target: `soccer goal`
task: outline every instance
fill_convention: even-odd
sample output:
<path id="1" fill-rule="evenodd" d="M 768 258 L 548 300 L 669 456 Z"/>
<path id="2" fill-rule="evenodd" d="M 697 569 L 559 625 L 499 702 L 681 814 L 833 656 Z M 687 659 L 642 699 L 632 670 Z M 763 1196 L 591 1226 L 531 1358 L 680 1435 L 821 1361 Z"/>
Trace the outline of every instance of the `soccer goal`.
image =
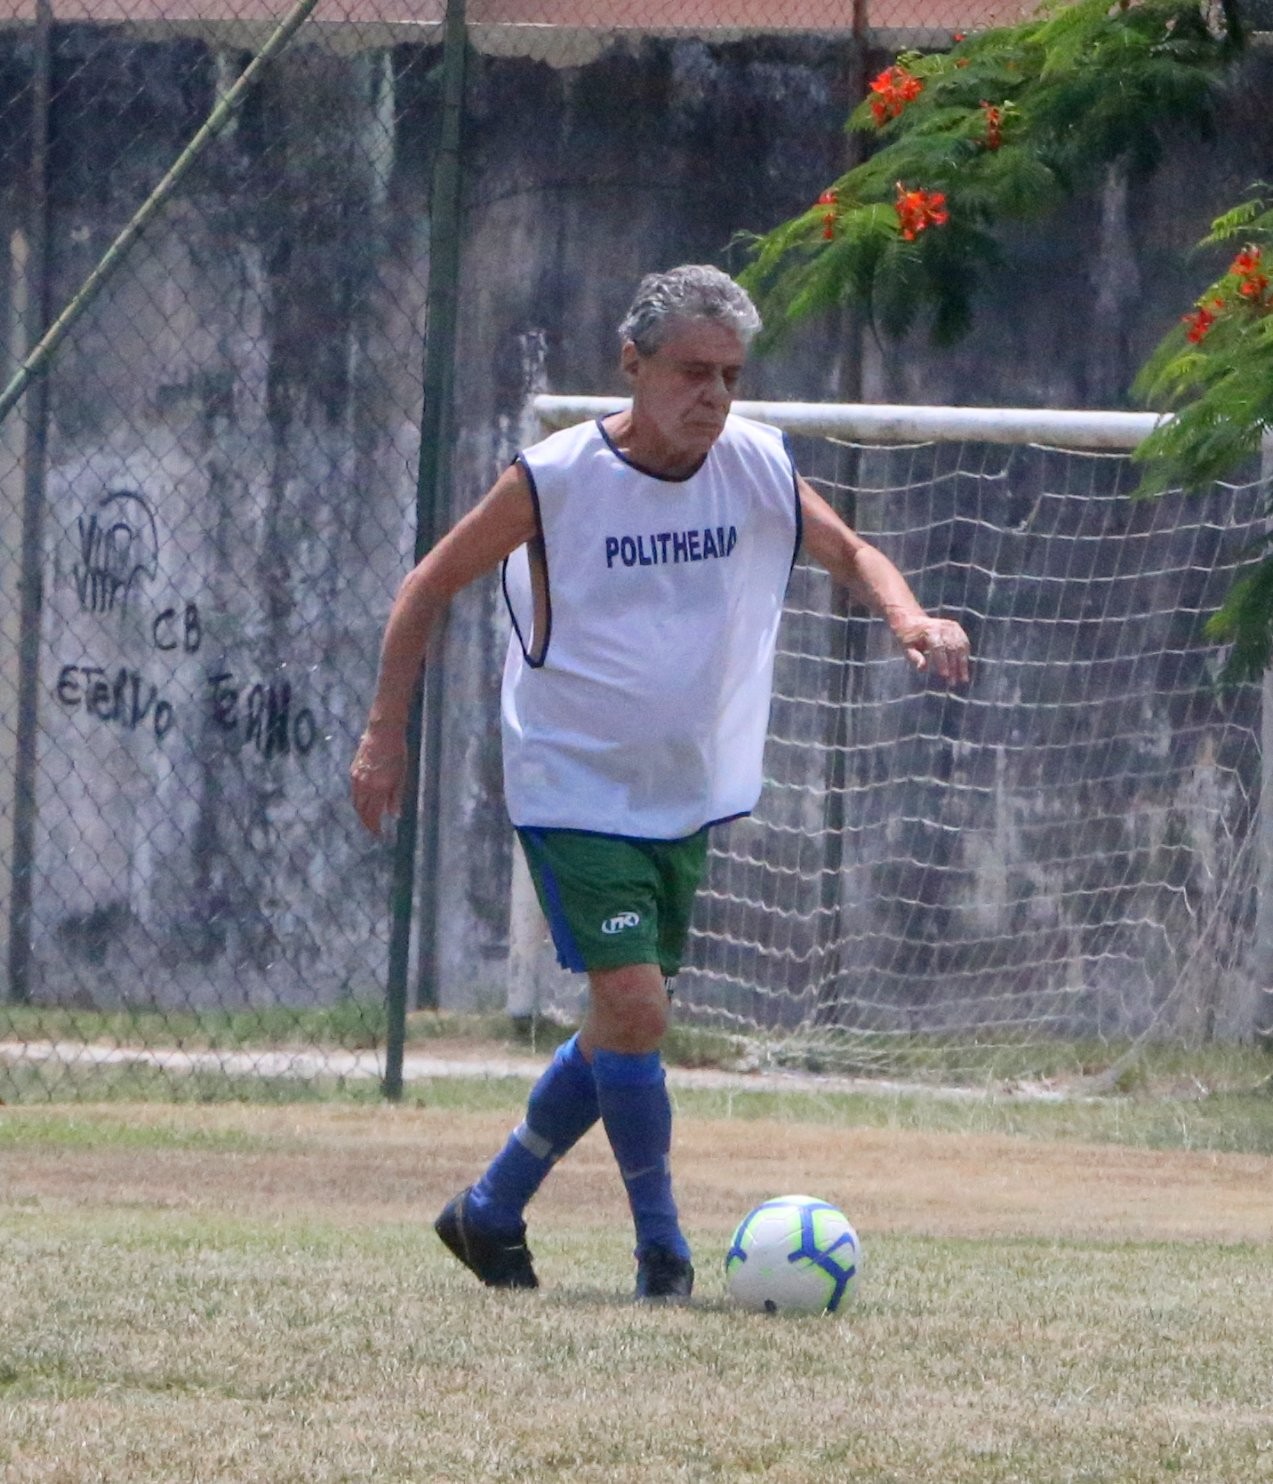
<path id="1" fill-rule="evenodd" d="M 886 1076 L 964 1078 L 1058 1075 L 1143 1040 L 1250 1040 L 1269 1024 L 1267 927 L 1260 909 L 1261 686 L 1220 684 L 1224 656 L 1202 631 L 1266 524 L 1259 475 L 1200 494 L 1132 500 L 1138 472 L 1128 457 L 1155 419 L 1135 413 L 743 403 L 735 410 L 785 429 L 802 472 L 853 525 L 898 563 L 926 608 L 960 619 L 974 642 L 974 682 L 954 693 L 913 673 L 882 623 L 850 605 L 819 570 L 796 564 L 779 645 L 764 794 L 754 815 L 718 830 L 686 968 L 676 985 L 682 1016 L 746 1037 L 758 1060 Z M 603 399 L 539 397 L 535 409 L 547 429 L 619 406 Z"/>

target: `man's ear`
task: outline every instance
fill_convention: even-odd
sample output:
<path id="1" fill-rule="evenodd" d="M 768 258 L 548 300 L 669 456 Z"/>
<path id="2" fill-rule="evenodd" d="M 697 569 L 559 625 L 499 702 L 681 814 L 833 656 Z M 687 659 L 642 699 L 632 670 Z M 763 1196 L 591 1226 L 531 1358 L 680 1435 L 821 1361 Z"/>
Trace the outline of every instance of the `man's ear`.
<path id="1" fill-rule="evenodd" d="M 635 378 L 640 358 L 636 345 L 632 340 L 626 340 L 622 343 L 620 358 L 620 367 L 625 376 L 630 380 Z"/>

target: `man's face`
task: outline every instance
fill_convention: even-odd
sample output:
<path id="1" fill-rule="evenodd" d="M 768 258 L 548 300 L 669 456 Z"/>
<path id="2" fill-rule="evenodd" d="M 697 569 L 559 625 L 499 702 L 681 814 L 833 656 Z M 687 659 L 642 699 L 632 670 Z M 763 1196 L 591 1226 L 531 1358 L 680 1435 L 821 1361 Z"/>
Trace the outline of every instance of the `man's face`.
<path id="1" fill-rule="evenodd" d="M 654 353 L 642 357 L 630 341 L 623 346 L 622 364 L 633 385 L 634 413 L 657 433 L 668 452 L 689 459 L 702 459 L 723 430 L 746 357 L 746 348 L 737 331 L 715 320 L 686 320 L 673 323 L 665 340 Z"/>

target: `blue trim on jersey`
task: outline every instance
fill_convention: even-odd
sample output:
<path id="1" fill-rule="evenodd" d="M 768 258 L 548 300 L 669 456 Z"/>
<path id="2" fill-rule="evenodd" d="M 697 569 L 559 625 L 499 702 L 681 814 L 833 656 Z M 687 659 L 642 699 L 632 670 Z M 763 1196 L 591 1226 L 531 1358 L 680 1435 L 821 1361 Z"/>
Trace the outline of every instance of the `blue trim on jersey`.
<path id="1" fill-rule="evenodd" d="M 533 472 L 520 452 L 512 462 L 520 465 L 531 495 L 540 550 L 543 558 L 545 621 L 543 643 L 537 658 L 533 657 L 528 648 L 508 593 L 507 577 L 508 557 L 501 564 L 501 588 L 507 610 L 526 663 L 532 669 L 542 668 L 546 660 L 552 633 L 552 609 L 550 577 L 539 495 Z M 532 580 L 532 623 L 534 607 Z M 528 552 L 528 563 L 533 559 Z"/>
<path id="2" fill-rule="evenodd" d="M 587 968 L 564 911 L 559 885 L 544 852 L 538 830 L 522 828 L 518 833 L 534 848 L 545 899 L 546 916 L 560 966 L 570 972 L 587 973 Z"/>
<path id="3" fill-rule="evenodd" d="M 683 836 L 673 837 L 647 837 L 566 825 L 560 826 L 522 825 L 510 819 L 513 828 L 520 832 L 533 830 L 536 834 L 567 833 L 628 842 L 635 844 L 674 844 L 687 841 L 712 828 L 739 818 L 750 817 L 751 811 L 747 810 L 710 821 Z"/>
<path id="4" fill-rule="evenodd" d="M 799 476 L 793 451 L 787 433 L 783 430 L 781 434 L 783 446 L 791 465 L 794 500 L 795 534 L 791 565 L 793 570 L 800 552 L 803 536 L 803 518 L 799 484 Z"/>
<path id="5" fill-rule="evenodd" d="M 638 463 L 624 454 L 613 441 L 604 426 L 603 419 L 599 417 L 595 421 L 599 432 L 606 445 L 615 457 L 626 466 L 643 475 L 667 483 L 683 483 L 695 477 L 701 470 L 710 455 L 711 449 L 693 470 L 683 476 L 673 476 L 657 472 Z"/>

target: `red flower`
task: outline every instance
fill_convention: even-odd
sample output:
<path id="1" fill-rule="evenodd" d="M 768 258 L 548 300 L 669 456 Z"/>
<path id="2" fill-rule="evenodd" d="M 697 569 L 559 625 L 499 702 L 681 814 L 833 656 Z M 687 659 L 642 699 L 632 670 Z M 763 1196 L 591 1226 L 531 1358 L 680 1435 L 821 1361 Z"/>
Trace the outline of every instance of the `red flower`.
<path id="1" fill-rule="evenodd" d="M 903 240 L 914 241 L 918 235 L 930 226 L 944 225 L 949 219 L 949 214 L 946 208 L 946 196 L 942 193 L 927 193 L 921 190 L 908 191 L 898 181 L 895 210 L 899 220 Z"/>
<path id="2" fill-rule="evenodd" d="M 1196 344 L 1201 342 L 1209 332 L 1216 319 L 1216 315 L 1205 307 L 1200 305 L 1195 308 L 1190 314 L 1182 316 L 1182 320 L 1188 327 L 1186 339 L 1191 343 Z"/>
<path id="3" fill-rule="evenodd" d="M 1249 244 L 1235 257 L 1228 270 L 1229 275 L 1238 277 L 1237 293 L 1245 300 L 1262 308 L 1273 307 L 1265 304 L 1265 297 L 1270 281 L 1269 276 L 1261 271 L 1261 249 Z"/>
<path id="4" fill-rule="evenodd" d="M 886 69 L 870 82 L 870 90 L 873 95 L 870 99 L 870 109 L 877 127 L 882 126 L 890 119 L 898 117 L 909 103 L 919 97 L 923 90 L 923 81 L 901 66 L 896 65 Z"/>
<path id="5" fill-rule="evenodd" d="M 990 150 L 998 150 L 1002 143 L 1002 109 L 983 100 L 980 105 L 985 117 L 985 145 Z"/>
<path id="6" fill-rule="evenodd" d="M 1254 304 L 1262 309 L 1273 309 L 1273 304 L 1266 303 L 1266 295 L 1269 290 L 1269 275 L 1260 272 L 1260 249 L 1248 244 L 1228 266 L 1228 273 L 1237 279 L 1237 294 L 1249 304 Z"/>
<path id="7" fill-rule="evenodd" d="M 822 236 L 824 240 L 832 240 L 835 234 L 837 195 L 835 189 L 828 189 L 820 194 L 817 204 L 828 208 L 822 216 Z"/>
<path id="8" fill-rule="evenodd" d="M 1199 304 L 1190 314 L 1182 317 L 1182 321 L 1189 326 L 1186 339 L 1191 343 L 1199 343 L 1204 339 L 1217 319 L 1219 313 L 1227 307 L 1223 297 L 1213 297 L 1210 308 Z"/>
<path id="9" fill-rule="evenodd" d="M 1261 249 L 1252 245 L 1247 245 L 1234 259 L 1228 270 L 1230 274 L 1243 277 L 1259 273 L 1261 262 Z"/>

